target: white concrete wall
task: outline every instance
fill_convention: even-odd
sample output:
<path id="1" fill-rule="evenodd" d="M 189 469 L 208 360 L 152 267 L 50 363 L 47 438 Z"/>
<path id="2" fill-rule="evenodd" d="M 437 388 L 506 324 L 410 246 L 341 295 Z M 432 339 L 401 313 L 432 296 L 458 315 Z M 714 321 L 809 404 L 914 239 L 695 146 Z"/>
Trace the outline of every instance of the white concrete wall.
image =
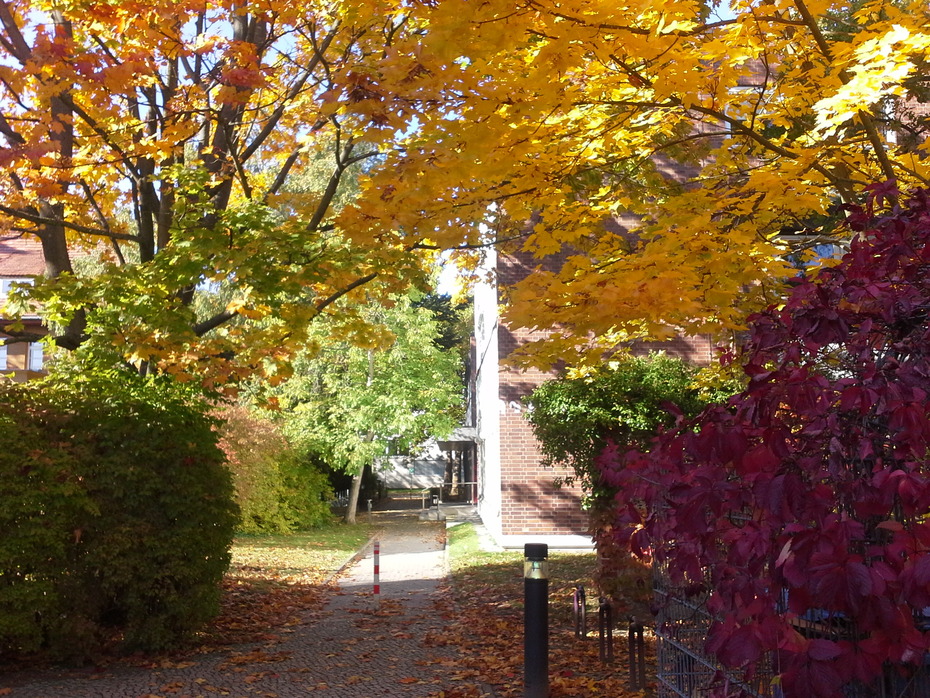
<path id="1" fill-rule="evenodd" d="M 491 279 L 478 283 L 474 288 L 474 313 L 476 348 L 476 372 L 475 395 L 477 406 L 477 455 L 479 475 L 479 496 L 478 511 L 485 526 L 494 537 L 499 538 L 502 532 L 501 507 L 500 426 L 498 415 L 499 408 L 498 347 L 498 324 L 499 320 L 497 286 L 493 281 L 493 275 L 496 264 L 496 251 L 489 249 L 482 269 Z"/>

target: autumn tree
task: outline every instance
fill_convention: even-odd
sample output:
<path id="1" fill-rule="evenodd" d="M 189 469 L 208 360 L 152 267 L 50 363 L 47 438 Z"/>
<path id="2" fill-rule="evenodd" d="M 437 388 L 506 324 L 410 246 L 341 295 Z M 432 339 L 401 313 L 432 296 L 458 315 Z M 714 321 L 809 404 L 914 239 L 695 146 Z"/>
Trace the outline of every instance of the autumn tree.
<path id="1" fill-rule="evenodd" d="M 688 1 L 623 3 L 583 0 L 476 3 L 452 1 L 428 3 L 429 29 L 418 37 L 419 85 L 424 90 L 442 81 L 442 104 L 425 118 L 369 183 L 382 197 L 363 197 L 350 213 L 355 219 L 396 221 L 388 240 L 428 241 L 442 247 L 481 243 L 483 220 L 491 238 L 508 241 L 536 254 L 568 253 L 563 269 L 532 274 L 511 293 L 510 325 L 557 330 L 533 347 L 545 362 L 561 357 L 592 335 L 600 340 L 593 353 L 638 337 L 666 337 L 676 332 L 724 332 L 743 326 L 746 314 L 780 296 L 791 271 L 788 255 L 842 236 L 840 204 L 856 201 L 867 182 L 894 179 L 905 185 L 928 182 L 926 113 L 930 11 L 923 1 L 740 0 L 729 5 Z M 379 94 L 388 94 L 389 72 L 402 50 L 400 46 L 379 65 Z"/>
<path id="2" fill-rule="evenodd" d="M 241 513 L 237 531 L 248 533 L 285 533 L 316 528 L 331 522 L 330 502 L 332 498 L 332 488 L 318 460 L 298 451 L 283 435 L 279 424 L 270 416 L 260 414 L 244 405 L 229 405 L 216 415 L 221 419 L 219 446 L 224 452 L 235 490 L 235 498 Z"/>
<path id="3" fill-rule="evenodd" d="M 780 685 L 787 697 L 835 698 L 878 685 L 882 676 L 903 681 L 925 663 L 930 644 L 926 616 L 930 603 L 930 523 L 926 515 L 930 502 L 928 380 L 930 361 L 927 312 L 930 307 L 930 192 L 920 189 L 905 205 L 882 209 L 899 195 L 889 186 L 873 187 L 867 209 L 854 211 L 848 221 L 857 235 L 840 263 L 814 277 L 798 278 L 788 300 L 750 318 L 750 332 L 743 358 L 748 385 L 744 391 L 657 439 L 647 454 L 608 449 L 601 461 L 607 481 L 624 489 L 627 496 L 617 505 L 616 522 L 636 551 L 648 549 L 669 573 L 671 587 L 687 598 L 706 592 L 708 612 L 715 620 L 708 633 L 707 648 L 724 665 L 751 675 L 763 670 L 765 653 L 777 653 Z"/>
<path id="4" fill-rule="evenodd" d="M 783 291 L 787 253 L 833 235 L 840 203 L 855 200 L 862 185 L 873 180 L 926 183 L 926 85 L 928 9 L 923 1 L 740 0 L 718 14 L 716 5 L 688 0 L 624 3 L 582 0 L 507 2 L 352 0 L 324 3 L 289 0 L 225 0 L 203 3 L 8 0 L 0 5 L 0 160 L 5 166 L 0 223 L 6 231 L 40 236 L 51 280 L 34 291 L 54 325 L 58 346 L 111 345 L 135 365 L 223 376 L 281 362 L 300 342 L 308 319 L 332 310 L 332 300 L 380 277 L 395 290 L 420 277 L 421 252 L 455 248 L 462 254 L 505 239 L 535 253 L 569 252 L 562 270 L 531 275 L 512 295 L 511 324 L 561 329 L 540 348 L 551 360 L 592 335 L 607 347 L 640 336 L 731 329 Z M 297 192 L 289 183 L 322 148 L 331 174 L 322 190 Z M 97 280 L 76 274 L 71 252 L 78 243 L 108 254 L 109 267 Z M 234 286 L 227 305 L 209 315 L 193 312 L 190 298 L 210 283 Z M 356 201 L 342 208 L 332 204 L 352 167 L 363 168 Z M 274 316 L 280 324 L 257 332 L 253 319 Z"/>
<path id="5" fill-rule="evenodd" d="M 353 478 L 346 521 L 354 523 L 364 468 L 375 468 L 389 448 L 414 452 L 430 438 L 444 438 L 460 423 L 464 398 L 460 372 L 461 362 L 457 346 L 443 347 L 443 328 L 428 306 L 436 303 L 414 303 L 409 296 L 399 296 L 389 308 L 374 303 L 362 309 L 370 328 L 366 336 L 345 337 L 342 342 L 329 341 L 297 358 L 293 377 L 271 392 L 279 407 L 285 433 L 300 447 Z M 319 335 L 328 331 L 319 323 L 313 331 Z"/>
<path id="6" fill-rule="evenodd" d="M 410 255 L 410 246 L 380 241 L 366 247 L 351 246 L 335 219 L 341 198 L 411 117 L 400 104 L 385 105 L 370 87 L 366 65 L 412 27 L 399 7 L 379 3 L 245 2 L 51 2 L 19 0 L 0 2 L 0 161 L 4 166 L 0 226 L 6 234 L 36 235 L 43 244 L 47 279 L 30 293 L 42 305 L 58 347 L 96 351 L 112 347 L 141 370 L 188 372 L 215 382 L 283 362 L 302 341 L 309 320 L 330 310 L 333 302 L 378 277 L 385 290 L 423 282 L 424 259 Z M 197 293 L 223 291 L 223 307 L 192 303 Z M 103 259 L 89 275 L 74 260 L 89 254 Z M 322 186 L 307 185 L 307 171 L 325 171 Z M 357 320 L 350 304 L 339 311 L 344 327 Z M 12 322 L 6 333 L 22 337 L 21 327 Z M 254 322 L 272 316 L 276 323 Z"/>

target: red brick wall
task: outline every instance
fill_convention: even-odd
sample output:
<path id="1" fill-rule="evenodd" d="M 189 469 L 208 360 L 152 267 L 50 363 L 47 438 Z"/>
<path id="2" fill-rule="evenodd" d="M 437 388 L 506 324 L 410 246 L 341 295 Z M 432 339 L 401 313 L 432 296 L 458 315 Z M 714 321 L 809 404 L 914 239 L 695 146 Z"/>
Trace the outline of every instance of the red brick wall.
<path id="1" fill-rule="evenodd" d="M 500 419 L 502 518 L 502 534 L 506 536 L 535 535 L 587 535 L 589 523 L 581 505 L 582 492 L 579 487 L 555 486 L 556 479 L 570 473 L 561 469 L 543 468 L 538 444 L 526 419 L 524 399 L 541 383 L 554 377 L 554 372 L 545 373 L 535 369 L 523 371 L 501 368 L 499 375 L 501 408 Z M 632 349 L 637 355 L 660 350 L 703 365 L 712 359 L 712 347 L 707 337 L 682 337 L 669 342 L 636 344 Z M 501 256 L 498 261 L 498 280 L 503 285 L 510 285 L 525 276 L 539 263 L 526 257 Z M 512 332 L 502 325 L 498 333 L 500 364 L 519 344 L 545 335 L 519 330 Z M 543 265 L 551 269 L 561 261 L 557 258 L 548 258 Z"/>
<path id="2" fill-rule="evenodd" d="M 637 342 L 631 348 L 632 354 L 640 356 L 653 352 L 662 351 L 671 356 L 702 366 L 708 365 L 717 358 L 714 346 L 709 336 L 705 335 L 698 336 L 682 336 L 662 342 Z"/>
<path id="3" fill-rule="evenodd" d="M 564 471 L 542 467 L 542 458 L 530 424 L 525 420 L 523 400 L 535 387 L 553 376 L 538 371 L 524 372 L 502 371 L 500 377 L 503 405 L 500 417 L 502 504 L 502 531 L 503 535 L 583 534 L 587 533 L 587 518 L 581 507 L 581 491 L 574 487 L 555 487 L 555 481 Z"/>

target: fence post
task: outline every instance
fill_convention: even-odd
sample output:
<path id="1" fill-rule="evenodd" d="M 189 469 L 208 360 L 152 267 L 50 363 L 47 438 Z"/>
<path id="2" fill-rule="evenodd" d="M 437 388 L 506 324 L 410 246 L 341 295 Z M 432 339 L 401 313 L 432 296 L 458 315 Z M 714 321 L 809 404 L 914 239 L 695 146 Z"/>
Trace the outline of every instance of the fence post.
<path id="1" fill-rule="evenodd" d="M 599 653 L 601 662 L 608 663 L 613 663 L 613 609 L 608 599 L 604 597 L 600 597 L 598 614 L 599 636 Z"/>
<path id="2" fill-rule="evenodd" d="M 631 617 L 628 631 L 629 653 L 630 689 L 635 690 L 644 689 L 646 684 L 645 667 L 645 659 L 644 626 Z"/>
<path id="3" fill-rule="evenodd" d="M 380 603 L 380 541 L 376 539 L 374 542 L 373 555 L 373 569 L 374 573 L 373 592 L 376 600 Z"/>
<path id="4" fill-rule="evenodd" d="M 586 617 L 586 595 L 583 585 L 577 585 L 573 597 L 573 608 L 575 624 L 575 636 L 583 638 L 587 636 Z"/>

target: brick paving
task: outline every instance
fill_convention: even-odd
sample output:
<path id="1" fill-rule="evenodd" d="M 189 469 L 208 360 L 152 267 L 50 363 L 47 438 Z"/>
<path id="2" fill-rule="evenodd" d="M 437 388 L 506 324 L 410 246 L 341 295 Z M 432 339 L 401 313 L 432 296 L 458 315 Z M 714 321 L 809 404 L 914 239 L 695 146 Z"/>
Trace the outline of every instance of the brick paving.
<path id="1" fill-rule="evenodd" d="M 442 691 L 453 650 L 428 646 L 429 633 L 441 632 L 444 622 L 433 606 L 447 573 L 443 522 L 419 522 L 416 511 L 374 513 L 373 522 L 380 527 L 380 599 L 373 597 L 373 565 L 371 544 L 338 578 L 338 584 L 323 609 L 308 612 L 304 623 L 288 630 L 283 641 L 237 647 L 221 653 L 193 657 L 186 661 L 167 662 L 155 669 L 115 667 L 99 673 L 49 672 L 8 683 L 0 675 L 0 694 L 22 698 L 212 698 L 216 696 L 283 698 L 310 696 L 317 698 L 356 698 L 380 696 L 426 697 Z"/>

